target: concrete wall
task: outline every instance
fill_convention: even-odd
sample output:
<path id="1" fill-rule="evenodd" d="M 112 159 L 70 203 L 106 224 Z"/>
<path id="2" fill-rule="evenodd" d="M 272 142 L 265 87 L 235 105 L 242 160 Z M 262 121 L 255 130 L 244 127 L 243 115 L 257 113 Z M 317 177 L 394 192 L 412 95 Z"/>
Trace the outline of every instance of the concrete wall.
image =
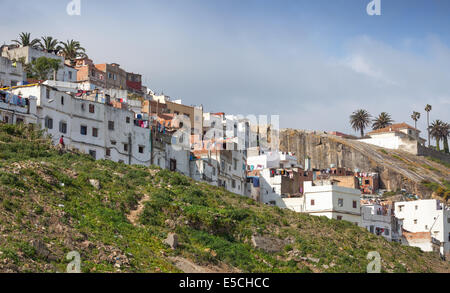
<path id="1" fill-rule="evenodd" d="M 7 58 L 5 57 L 0 57 L 0 88 L 6 86 L 12 86 L 21 85 L 19 84 L 26 80 L 26 74 L 23 70 L 23 66 L 20 62 L 16 62 L 16 66 L 13 66 L 13 62 Z"/>

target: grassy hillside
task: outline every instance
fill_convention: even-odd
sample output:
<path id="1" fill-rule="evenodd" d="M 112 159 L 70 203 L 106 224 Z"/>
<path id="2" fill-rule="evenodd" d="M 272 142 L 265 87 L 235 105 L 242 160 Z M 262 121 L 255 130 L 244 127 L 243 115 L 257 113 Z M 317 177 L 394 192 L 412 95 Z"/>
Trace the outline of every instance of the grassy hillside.
<path id="1" fill-rule="evenodd" d="M 378 251 L 382 258 L 382 271 L 387 272 L 450 272 L 449 264 L 440 261 L 433 255 L 421 252 L 417 249 L 388 242 L 346 222 L 313 217 L 262 205 L 251 200 L 165 170 L 131 166 L 105 161 L 95 161 L 85 155 L 69 153 L 60 157 L 47 140 L 41 139 L 39 134 L 30 129 L 0 124 L 0 272 L 64 272 L 68 262 L 65 258 L 68 252 L 75 250 L 81 253 L 83 272 L 178 272 L 182 271 L 235 272 L 365 272 L 368 261 L 366 257 L 369 251 Z M 250 240 L 254 234 L 286 241 L 280 252 L 270 253 L 254 248 Z M 179 247 L 173 250 L 162 242 L 171 231 L 179 236 Z M 100 187 L 92 185 L 90 180 L 98 180 Z"/>

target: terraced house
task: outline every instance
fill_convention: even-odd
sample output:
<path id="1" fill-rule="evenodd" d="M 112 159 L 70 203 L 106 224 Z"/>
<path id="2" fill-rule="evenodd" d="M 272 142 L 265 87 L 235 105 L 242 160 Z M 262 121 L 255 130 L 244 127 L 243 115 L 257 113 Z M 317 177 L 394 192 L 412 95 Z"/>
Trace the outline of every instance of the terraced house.
<path id="1" fill-rule="evenodd" d="M 136 123 L 135 113 L 129 110 L 121 103 L 117 102 L 121 107 L 113 107 L 115 103 L 99 101 L 96 95 L 76 97 L 73 93 L 62 92 L 49 86 L 38 84 L 30 86 L 17 87 L 12 90 L 12 94 L 20 94 L 30 99 L 37 101 L 37 122 L 52 139 L 54 144 L 58 144 L 60 137 L 64 136 L 65 144 L 71 149 L 75 149 L 90 155 L 96 159 L 106 159 L 127 164 L 150 165 L 150 129 Z"/>

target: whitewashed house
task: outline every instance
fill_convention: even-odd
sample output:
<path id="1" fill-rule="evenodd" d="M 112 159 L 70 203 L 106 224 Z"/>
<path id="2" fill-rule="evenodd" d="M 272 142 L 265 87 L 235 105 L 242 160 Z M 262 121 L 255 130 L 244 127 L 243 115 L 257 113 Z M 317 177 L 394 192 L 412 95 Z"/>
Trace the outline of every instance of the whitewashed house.
<path id="1" fill-rule="evenodd" d="M 385 238 L 389 241 L 401 242 L 401 220 L 400 222 L 394 217 L 393 208 L 390 204 L 384 204 L 377 202 L 373 201 L 371 202 L 363 202 L 361 205 L 361 226 L 367 229 L 371 233 Z"/>
<path id="2" fill-rule="evenodd" d="M 418 149 L 418 145 L 423 145 L 426 140 L 420 137 L 420 130 L 417 129 L 405 123 L 400 123 L 398 124 L 394 124 L 384 128 L 375 130 L 367 134 L 371 137 L 364 139 L 360 139 L 359 141 L 370 144 L 389 149 L 402 150 L 416 155 L 419 153 Z"/>
<path id="3" fill-rule="evenodd" d="M 395 217 L 403 222 L 403 232 L 402 243 L 420 248 L 424 251 L 433 251 L 433 242 L 438 242 L 440 253 L 449 257 L 450 251 L 450 210 L 445 204 L 435 199 L 426 199 L 428 200 L 423 200 L 400 202 L 395 202 Z"/>
<path id="4" fill-rule="evenodd" d="M 23 69 L 23 65 L 19 62 L 12 61 L 5 57 L 0 57 L 0 88 L 4 87 L 8 87 L 20 85 L 26 80 L 26 74 Z"/>
<path id="5" fill-rule="evenodd" d="M 330 219 L 343 220 L 348 221 L 357 225 L 361 225 L 361 221 L 360 198 L 361 194 L 360 190 L 338 186 L 331 183 L 323 182 L 325 184 L 313 186 L 313 182 L 304 182 L 304 196 L 300 206 L 295 207 L 295 210 L 317 216 L 325 216 Z"/>
<path id="6" fill-rule="evenodd" d="M 135 113 L 129 110 L 116 108 L 91 99 L 83 99 L 75 97 L 70 93 L 62 92 L 45 85 L 34 85 L 15 88 L 14 93 L 37 99 L 37 109 L 38 123 L 42 129 L 45 129 L 47 134 L 51 136 L 54 144 L 58 144 L 62 135 L 68 148 L 89 154 L 96 159 L 105 159 L 128 164 L 150 165 L 151 157 L 150 128 L 143 128 L 135 125 Z"/>
<path id="7" fill-rule="evenodd" d="M 0 122 L 8 124 L 37 124 L 37 102 L 35 98 L 26 98 L 18 95 L 14 95 L 8 91 L 0 91 Z"/>
<path id="8" fill-rule="evenodd" d="M 41 57 L 44 57 L 52 59 L 59 60 L 61 68 L 58 70 L 56 78 L 57 81 L 72 82 L 77 82 L 77 70 L 74 68 L 65 64 L 64 57 L 51 53 L 45 51 L 40 49 L 34 48 L 28 46 L 24 47 L 15 47 L 3 46 L 2 57 L 8 58 L 9 60 L 20 61 L 23 57 L 25 64 L 29 64 Z M 49 79 L 53 79 L 53 73 L 49 74 Z"/>

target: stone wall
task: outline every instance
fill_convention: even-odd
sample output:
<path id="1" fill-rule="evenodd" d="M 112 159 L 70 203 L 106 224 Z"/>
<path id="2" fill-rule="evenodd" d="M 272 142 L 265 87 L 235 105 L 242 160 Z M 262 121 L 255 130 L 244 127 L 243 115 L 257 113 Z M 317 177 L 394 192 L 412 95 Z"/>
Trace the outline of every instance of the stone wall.
<path id="1" fill-rule="evenodd" d="M 418 155 L 421 156 L 426 156 L 435 158 L 450 164 L 450 154 L 446 154 L 442 152 L 437 151 L 436 149 L 430 148 L 420 145 L 418 147 Z"/>

